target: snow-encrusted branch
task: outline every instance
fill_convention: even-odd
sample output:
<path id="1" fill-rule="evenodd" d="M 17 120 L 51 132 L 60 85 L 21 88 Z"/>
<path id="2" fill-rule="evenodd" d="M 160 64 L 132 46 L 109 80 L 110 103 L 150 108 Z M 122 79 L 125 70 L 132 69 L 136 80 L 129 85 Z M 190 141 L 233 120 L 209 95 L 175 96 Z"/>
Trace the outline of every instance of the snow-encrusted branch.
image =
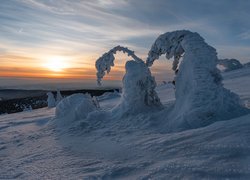
<path id="1" fill-rule="evenodd" d="M 152 46 L 148 54 L 148 57 L 146 63 L 148 66 L 152 66 L 153 62 L 157 59 L 163 54 L 166 54 L 166 58 L 169 59 L 173 57 L 174 57 L 174 60 L 172 68 L 174 70 L 176 70 L 178 66 L 180 58 L 181 58 L 183 53 L 185 52 L 181 43 L 185 36 L 188 35 L 193 34 L 197 34 L 186 30 L 181 30 L 183 31 L 178 31 L 170 32 L 160 35 L 156 40 Z"/>
<path id="2" fill-rule="evenodd" d="M 128 56 L 131 56 L 135 61 L 139 62 L 143 62 L 143 61 L 133 53 L 135 52 L 125 47 L 120 46 L 118 45 L 109 51 L 105 53 L 97 60 L 95 65 L 97 70 L 97 81 L 100 86 L 102 78 L 106 75 L 105 70 L 108 74 L 110 71 L 112 66 L 114 66 L 114 58 L 115 60 L 114 53 L 115 55 L 117 51 L 121 51 L 128 54 Z"/>

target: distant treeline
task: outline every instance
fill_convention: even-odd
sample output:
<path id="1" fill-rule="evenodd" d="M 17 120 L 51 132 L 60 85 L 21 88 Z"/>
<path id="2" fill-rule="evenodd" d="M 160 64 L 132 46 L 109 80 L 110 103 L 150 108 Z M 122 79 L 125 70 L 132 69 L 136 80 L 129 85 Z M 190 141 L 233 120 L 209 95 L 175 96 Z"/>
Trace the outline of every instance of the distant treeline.
<path id="1" fill-rule="evenodd" d="M 45 92 L 43 95 L 39 96 L 22 98 L 18 98 L 9 100 L 6 100 L 0 101 L 0 114 L 7 114 L 25 111 L 46 107 L 47 107 L 47 96 Z M 75 90 L 61 91 L 62 96 L 64 97 L 77 93 L 88 93 L 92 96 L 99 96 L 105 93 L 106 92 L 112 92 L 115 90 L 119 90 L 117 89 L 110 89 L 108 90 Z M 56 97 L 56 92 L 52 92 L 53 93 Z"/>

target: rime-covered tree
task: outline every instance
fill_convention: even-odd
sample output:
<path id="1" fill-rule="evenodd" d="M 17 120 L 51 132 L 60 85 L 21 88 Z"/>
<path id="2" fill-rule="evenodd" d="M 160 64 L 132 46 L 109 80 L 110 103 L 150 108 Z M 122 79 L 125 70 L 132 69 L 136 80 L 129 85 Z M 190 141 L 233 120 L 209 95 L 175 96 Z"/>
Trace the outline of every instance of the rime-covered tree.
<path id="1" fill-rule="evenodd" d="M 133 59 L 126 62 L 125 66 L 126 72 L 122 80 L 123 84 L 123 88 L 122 97 L 120 104 L 113 110 L 122 114 L 122 112 L 136 113 L 144 110 L 148 107 L 161 107 L 160 101 L 155 91 L 156 83 L 154 78 L 151 74 L 149 69 L 144 62 L 144 61 L 137 57 L 134 52 L 125 47 L 117 46 L 112 49 L 101 57 L 96 61 L 97 76 L 97 80 L 100 85 L 102 79 L 105 75 L 105 74 L 110 72 L 112 66 L 114 66 L 114 58 L 115 60 L 114 54 L 118 51 L 122 51 L 132 57 Z"/>
<path id="2" fill-rule="evenodd" d="M 63 98 L 61 94 L 60 90 L 57 90 L 56 99 L 56 104 L 58 104 Z"/>
<path id="3" fill-rule="evenodd" d="M 48 92 L 47 95 L 47 100 L 48 108 L 51 108 L 55 107 L 56 103 L 54 96 L 52 92 Z"/>
<path id="4" fill-rule="evenodd" d="M 234 70 L 238 69 L 243 68 L 243 65 L 236 59 L 219 59 L 218 61 L 218 65 L 223 65 L 221 66 L 225 67 L 225 72 Z"/>
<path id="5" fill-rule="evenodd" d="M 167 59 L 174 58 L 172 69 L 179 72 L 176 75 L 176 93 L 175 91 L 176 100 L 174 108 L 167 116 L 167 123 L 169 128 L 180 129 L 192 128 L 204 126 L 218 120 L 226 120 L 244 114 L 247 110 L 241 106 L 239 97 L 234 93 L 224 88 L 222 82 L 222 78 L 220 72 L 216 67 L 218 60 L 216 51 L 213 47 L 209 46 L 199 34 L 185 30 L 180 31 L 176 31 L 163 34 L 158 37 L 152 46 L 148 54 L 147 65 L 151 66 L 155 60 L 159 58 L 161 55 L 165 54 Z M 181 63 L 179 64 L 181 58 L 183 58 Z"/>

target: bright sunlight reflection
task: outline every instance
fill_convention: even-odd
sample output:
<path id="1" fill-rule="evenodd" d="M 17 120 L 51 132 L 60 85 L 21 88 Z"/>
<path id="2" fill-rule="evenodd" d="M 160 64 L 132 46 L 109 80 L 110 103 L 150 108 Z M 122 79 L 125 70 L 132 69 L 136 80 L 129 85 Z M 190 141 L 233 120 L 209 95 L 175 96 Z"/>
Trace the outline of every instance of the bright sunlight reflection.
<path id="1" fill-rule="evenodd" d="M 55 57 L 50 57 L 48 58 L 46 64 L 45 62 L 45 67 L 50 70 L 56 72 L 60 72 L 64 70 L 64 69 L 69 67 L 69 65 L 66 58 L 61 56 L 53 56 Z"/>

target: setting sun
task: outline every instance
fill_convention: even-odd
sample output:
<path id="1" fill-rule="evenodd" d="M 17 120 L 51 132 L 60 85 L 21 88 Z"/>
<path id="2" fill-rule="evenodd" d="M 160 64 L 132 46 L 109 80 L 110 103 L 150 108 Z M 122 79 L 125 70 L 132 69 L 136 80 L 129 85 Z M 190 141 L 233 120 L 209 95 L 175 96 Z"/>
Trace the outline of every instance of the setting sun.
<path id="1" fill-rule="evenodd" d="M 45 67 L 50 70 L 56 72 L 60 72 L 64 70 L 64 69 L 69 67 L 69 66 L 68 62 L 67 62 L 65 57 L 57 56 L 52 57 L 48 58 L 47 63 L 46 61 Z"/>

